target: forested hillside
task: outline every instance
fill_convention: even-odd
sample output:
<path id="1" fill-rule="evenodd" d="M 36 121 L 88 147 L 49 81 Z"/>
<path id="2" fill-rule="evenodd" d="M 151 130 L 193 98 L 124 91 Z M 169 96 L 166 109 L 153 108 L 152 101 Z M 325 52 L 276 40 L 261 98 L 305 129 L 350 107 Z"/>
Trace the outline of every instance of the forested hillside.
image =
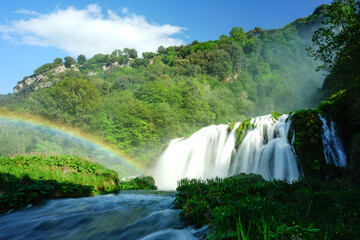
<path id="1" fill-rule="evenodd" d="M 14 94 L 0 97 L 0 107 L 12 111 L 24 112 L 38 115 L 89 131 L 119 148 L 140 159 L 148 161 L 156 157 L 171 138 L 187 135 L 200 128 L 208 125 L 243 120 L 248 117 L 264 114 L 272 111 L 283 112 L 293 111 L 300 108 L 317 106 L 319 99 L 313 97 L 319 95 L 319 89 L 322 85 L 323 75 L 315 70 L 317 64 L 307 55 L 306 48 L 310 46 L 313 32 L 319 27 L 327 12 L 327 6 L 322 6 L 317 8 L 311 16 L 294 21 L 280 29 L 264 30 L 259 27 L 246 32 L 240 27 L 233 27 L 228 35 L 221 35 L 218 40 L 203 42 L 195 41 L 185 46 L 159 47 L 156 53 L 144 52 L 140 58 L 135 49 L 116 50 L 109 54 L 98 54 L 89 59 L 82 55 L 75 59 L 71 57 L 59 58 L 36 69 L 33 75 L 24 78 L 14 89 Z"/>

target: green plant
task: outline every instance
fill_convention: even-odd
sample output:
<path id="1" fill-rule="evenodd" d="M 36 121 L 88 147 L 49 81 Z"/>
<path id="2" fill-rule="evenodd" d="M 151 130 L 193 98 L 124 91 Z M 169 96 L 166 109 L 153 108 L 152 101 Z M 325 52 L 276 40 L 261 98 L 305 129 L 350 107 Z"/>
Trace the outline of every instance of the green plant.
<path id="1" fill-rule="evenodd" d="M 290 184 L 283 181 L 266 182 L 260 176 L 252 174 L 251 175 L 241 174 L 223 179 L 218 178 L 205 180 L 187 179 L 179 180 L 174 207 L 182 210 L 181 214 L 188 223 L 198 226 L 209 224 L 211 231 L 208 236 L 209 239 L 292 239 L 296 238 L 309 239 L 337 239 L 341 236 L 347 239 L 356 239 L 360 229 L 360 222 L 358 217 L 360 204 L 356 199 L 360 196 L 360 187 L 354 187 L 350 188 L 346 179 L 330 179 L 326 181 L 318 179 L 302 179 Z"/>

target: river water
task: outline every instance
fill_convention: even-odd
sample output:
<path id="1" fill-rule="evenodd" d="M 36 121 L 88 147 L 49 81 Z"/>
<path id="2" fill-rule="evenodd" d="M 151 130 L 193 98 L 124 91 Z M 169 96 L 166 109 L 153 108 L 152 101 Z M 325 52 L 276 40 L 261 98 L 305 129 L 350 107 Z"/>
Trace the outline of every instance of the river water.
<path id="1" fill-rule="evenodd" d="M 114 194 L 83 198 L 49 200 L 40 205 L 19 210 L 6 214 L 0 215 L 0 239 L 45 239 L 49 240 L 62 239 L 62 240 L 69 239 L 122 239 L 126 240 L 137 239 L 142 239 L 146 240 L 155 239 L 199 239 L 207 229 L 195 229 L 190 226 L 186 226 L 179 216 L 180 210 L 176 210 L 172 208 L 172 204 L 175 192 L 138 191 L 134 192 L 129 191 L 118 194 Z"/>

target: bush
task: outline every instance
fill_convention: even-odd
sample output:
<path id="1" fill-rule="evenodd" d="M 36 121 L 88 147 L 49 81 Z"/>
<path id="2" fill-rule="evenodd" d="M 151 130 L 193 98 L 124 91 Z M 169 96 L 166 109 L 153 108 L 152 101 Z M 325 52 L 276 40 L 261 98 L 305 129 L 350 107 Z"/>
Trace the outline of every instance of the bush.
<path id="1" fill-rule="evenodd" d="M 154 177 L 148 176 L 144 177 L 137 177 L 126 182 L 121 182 L 120 185 L 119 189 L 124 190 L 157 190 L 157 187 L 153 178 Z"/>
<path id="2" fill-rule="evenodd" d="M 106 193 L 111 193 L 119 190 L 119 182 L 117 173 L 97 163 L 90 162 L 77 156 L 69 156 L 65 155 L 61 156 L 31 155 L 29 156 L 18 156 L 13 158 L 7 157 L 0 157 L 0 192 L 2 192 L 0 199 L 1 204 L 0 212 L 4 212 L 13 208 L 17 208 L 25 206 L 29 204 L 36 204 L 45 199 L 53 198 L 74 197 L 81 197 Z"/>

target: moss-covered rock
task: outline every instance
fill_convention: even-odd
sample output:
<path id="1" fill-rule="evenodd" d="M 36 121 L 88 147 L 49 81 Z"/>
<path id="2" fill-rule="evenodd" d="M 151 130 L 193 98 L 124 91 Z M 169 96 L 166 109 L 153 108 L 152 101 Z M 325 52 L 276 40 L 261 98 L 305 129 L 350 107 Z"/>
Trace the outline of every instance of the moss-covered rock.
<path id="1" fill-rule="evenodd" d="M 229 177 L 231 179 L 235 179 L 240 182 L 245 184 L 252 184 L 260 182 L 264 182 L 265 181 L 263 177 L 261 175 L 250 173 L 251 174 L 242 173 Z"/>
<path id="2" fill-rule="evenodd" d="M 293 144 L 297 155 L 299 159 L 305 177 L 316 178 L 325 178 L 327 174 L 326 171 L 326 163 L 325 158 L 323 152 L 323 146 L 321 136 L 322 123 L 318 115 L 320 112 L 317 110 L 299 110 L 294 113 L 291 117 L 292 122 L 290 132 L 295 131 L 295 140 Z M 291 134 L 289 137 L 292 138 Z"/>
<path id="3" fill-rule="evenodd" d="M 250 118 L 241 122 L 241 123 L 237 129 L 236 130 L 236 149 L 238 148 L 246 135 L 249 128 L 255 128 L 255 125 L 253 124 L 251 124 L 251 118 Z"/>
<path id="4" fill-rule="evenodd" d="M 236 122 L 231 122 L 228 126 L 227 130 L 229 134 L 232 130 L 233 130 L 236 124 Z"/>
<path id="5" fill-rule="evenodd" d="M 281 116 L 283 115 L 277 112 L 271 112 L 271 116 L 276 120 Z"/>

